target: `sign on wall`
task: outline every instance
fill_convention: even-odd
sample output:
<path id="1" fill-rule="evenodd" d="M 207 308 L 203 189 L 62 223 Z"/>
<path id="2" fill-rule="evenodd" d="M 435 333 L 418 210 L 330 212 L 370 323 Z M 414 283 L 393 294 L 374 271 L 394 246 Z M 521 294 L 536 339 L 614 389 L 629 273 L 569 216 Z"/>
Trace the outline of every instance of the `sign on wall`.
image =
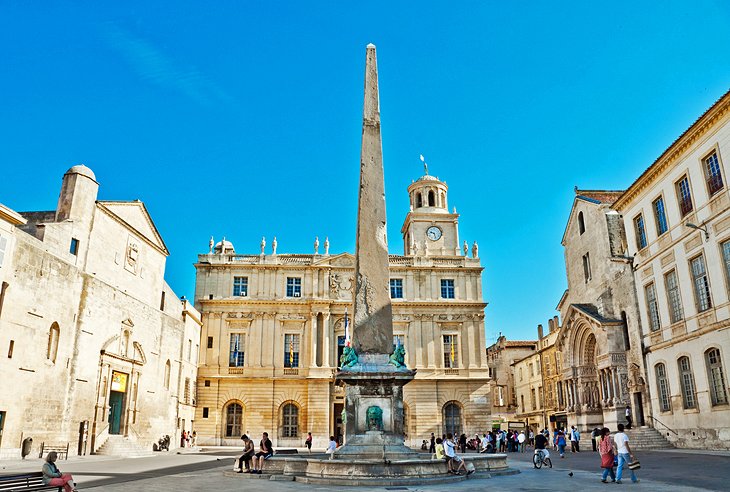
<path id="1" fill-rule="evenodd" d="M 128 375 L 124 373 L 113 371 L 112 373 L 111 390 L 119 392 L 126 392 L 127 380 Z"/>

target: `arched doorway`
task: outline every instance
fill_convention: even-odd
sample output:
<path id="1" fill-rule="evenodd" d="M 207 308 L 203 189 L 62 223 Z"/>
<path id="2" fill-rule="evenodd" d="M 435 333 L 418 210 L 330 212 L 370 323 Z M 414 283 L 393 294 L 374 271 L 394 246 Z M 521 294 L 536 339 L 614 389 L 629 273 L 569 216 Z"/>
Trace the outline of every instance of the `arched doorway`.
<path id="1" fill-rule="evenodd" d="M 452 401 L 446 404 L 443 409 L 444 433 L 451 433 L 455 436 L 458 436 L 461 431 L 462 426 L 461 417 L 461 408 L 457 403 Z"/>

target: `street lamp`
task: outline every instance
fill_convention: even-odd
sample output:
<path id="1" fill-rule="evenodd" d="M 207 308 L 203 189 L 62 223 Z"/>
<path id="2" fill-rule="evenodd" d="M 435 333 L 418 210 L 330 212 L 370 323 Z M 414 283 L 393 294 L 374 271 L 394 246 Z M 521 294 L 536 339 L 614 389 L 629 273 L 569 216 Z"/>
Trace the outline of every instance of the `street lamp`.
<path id="1" fill-rule="evenodd" d="M 694 224 L 689 222 L 688 221 L 685 225 L 690 228 L 702 231 L 705 233 L 705 242 L 709 241 L 709 233 L 706 226 L 704 224 L 700 226 Z"/>

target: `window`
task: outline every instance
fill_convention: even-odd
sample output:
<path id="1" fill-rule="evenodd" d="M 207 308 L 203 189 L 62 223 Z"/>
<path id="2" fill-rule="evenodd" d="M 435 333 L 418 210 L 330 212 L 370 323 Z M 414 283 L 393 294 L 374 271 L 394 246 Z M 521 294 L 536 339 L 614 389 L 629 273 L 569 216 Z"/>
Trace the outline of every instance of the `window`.
<path id="1" fill-rule="evenodd" d="M 458 368 L 458 340 L 457 335 L 443 335 L 444 359 L 444 368 Z"/>
<path id="2" fill-rule="evenodd" d="M 212 336 L 208 336 L 207 339 L 207 347 L 208 349 L 212 349 L 213 347 L 213 338 Z"/>
<path id="3" fill-rule="evenodd" d="M 523 379 L 523 369 L 521 366 L 519 369 L 519 381 L 522 381 Z"/>
<path id="4" fill-rule="evenodd" d="M 520 395 L 521 409 L 521 413 L 523 413 L 525 412 L 525 408 L 524 395 Z"/>
<path id="5" fill-rule="evenodd" d="M 660 319 L 655 287 L 653 282 L 645 286 L 645 294 L 651 331 L 658 331 L 661 327 Z"/>
<path id="6" fill-rule="evenodd" d="M 299 436 L 298 423 L 298 419 L 299 415 L 298 408 L 294 403 L 287 403 L 282 408 L 282 437 L 289 438 L 295 438 Z"/>
<path id="7" fill-rule="evenodd" d="M 170 384 L 170 382 L 171 364 L 169 360 L 167 360 L 165 366 L 164 376 L 163 380 L 164 388 L 169 390 Z"/>
<path id="8" fill-rule="evenodd" d="M 343 354 L 346 342 L 345 336 L 338 336 L 337 339 L 337 366 L 340 367 L 340 361 Z"/>
<path id="9" fill-rule="evenodd" d="M 441 279 L 441 298 L 449 299 L 453 299 L 455 297 L 454 280 L 452 279 Z"/>
<path id="10" fill-rule="evenodd" d="M 301 297 L 301 277 L 287 277 L 286 296 L 288 297 Z"/>
<path id="11" fill-rule="evenodd" d="M 584 275 L 585 283 L 588 283 L 591 279 L 591 271 L 589 253 L 586 253 L 582 258 L 583 263 Z"/>
<path id="12" fill-rule="evenodd" d="M 75 238 L 72 238 L 71 241 L 69 251 L 72 255 L 76 255 L 78 254 L 79 240 Z"/>
<path id="13" fill-rule="evenodd" d="M 655 366 L 655 370 L 659 400 L 660 410 L 664 412 L 671 410 L 669 394 L 670 394 L 668 380 L 666 376 L 666 369 L 664 363 L 660 363 Z"/>
<path id="14" fill-rule="evenodd" d="M 416 208 L 418 208 L 422 207 L 422 197 L 420 193 L 416 193 Z"/>
<path id="15" fill-rule="evenodd" d="M 10 340 L 9 342 L 8 353 L 8 358 L 11 359 L 13 355 L 14 345 L 14 340 Z"/>
<path id="16" fill-rule="evenodd" d="M 8 243 L 8 239 L 0 234 L 0 267 L 2 267 L 3 262 Z"/>
<path id="17" fill-rule="evenodd" d="M 284 347 L 285 351 L 284 358 L 284 368 L 299 368 L 300 334 L 286 334 L 284 339 L 285 343 Z"/>
<path id="18" fill-rule="evenodd" d="M 721 244 L 721 247 L 726 276 L 728 284 L 730 286 L 730 240 Z M 0 309 L 1 307 L 1 299 L 0 301 Z"/>
<path id="19" fill-rule="evenodd" d="M 534 377 L 534 366 L 531 362 L 529 365 L 530 376 L 533 377 Z"/>
<path id="20" fill-rule="evenodd" d="M 536 410 L 537 406 L 536 391 L 533 387 L 531 390 L 531 408 L 533 411 Z"/>
<path id="21" fill-rule="evenodd" d="M 696 303 L 699 312 L 706 311 L 712 307 L 710 292 L 710 288 L 706 269 L 703 255 L 699 255 L 690 261 L 692 275 L 693 279 Z"/>
<path id="22" fill-rule="evenodd" d="M 459 405 L 453 402 L 450 402 L 445 405 L 443 410 L 444 426 L 444 433 L 450 433 L 457 436 L 462 432 L 461 425 L 461 414 Z"/>
<path id="23" fill-rule="evenodd" d="M 209 408 L 207 407 L 203 407 L 202 414 L 202 418 L 207 419 L 209 416 Z"/>
<path id="24" fill-rule="evenodd" d="M 211 380 L 204 380 L 204 387 L 209 387 L 211 386 L 210 381 Z"/>
<path id="25" fill-rule="evenodd" d="M 160 306 L 160 310 L 163 311 L 164 311 L 165 307 L 165 301 L 166 295 L 165 291 L 162 291 L 161 295 Z"/>
<path id="26" fill-rule="evenodd" d="M 226 408 L 226 426 L 225 437 L 239 437 L 242 433 L 242 408 L 240 404 L 236 403 L 231 403 Z"/>
<path id="27" fill-rule="evenodd" d="M 428 197 L 429 207 L 434 207 L 435 205 L 435 196 L 433 191 L 429 191 L 428 193 Z"/>
<path id="28" fill-rule="evenodd" d="M 723 183 L 718 156 L 716 151 L 713 151 L 712 153 L 703 159 L 704 169 L 709 193 L 710 197 L 714 195 L 724 187 Z"/>
<path id="29" fill-rule="evenodd" d="M 689 357 L 685 356 L 679 359 L 678 363 L 680 378 L 684 407 L 686 409 L 691 409 L 696 408 L 696 400 L 694 378 L 692 372 Z"/>
<path id="30" fill-rule="evenodd" d="M 647 246 L 647 240 L 645 230 L 644 219 L 642 214 L 640 214 L 634 218 L 634 224 L 636 237 L 637 247 L 640 250 Z"/>
<path id="31" fill-rule="evenodd" d="M 233 288 L 233 296 L 238 297 L 244 297 L 248 295 L 248 277 L 234 277 Z"/>
<path id="32" fill-rule="evenodd" d="M 187 351 L 187 359 L 188 361 L 192 361 L 192 340 L 188 340 Z"/>
<path id="33" fill-rule="evenodd" d="M 229 367 L 243 367 L 245 358 L 245 352 L 244 335 L 241 333 L 233 333 L 230 335 L 229 354 Z"/>
<path id="34" fill-rule="evenodd" d="M 183 399 L 183 403 L 185 404 L 189 404 L 190 400 L 190 380 L 189 378 L 185 378 L 184 386 Z"/>
<path id="35" fill-rule="evenodd" d="M 392 299 L 399 299 L 403 298 L 403 279 L 390 279 L 390 295 Z"/>
<path id="36" fill-rule="evenodd" d="M 728 403 L 728 399 L 725 381 L 725 377 L 722 365 L 719 348 L 712 348 L 705 352 L 712 405 L 723 405 Z"/>
<path id="37" fill-rule="evenodd" d="M 681 216 L 683 217 L 690 213 L 693 209 L 693 205 L 692 201 L 690 185 L 687 175 L 684 175 L 676 184 L 676 189 L 679 205 Z"/>
<path id="38" fill-rule="evenodd" d="M 665 281 L 665 287 L 667 294 L 671 323 L 675 323 L 683 319 L 683 311 L 681 301 L 679 286 L 675 269 L 664 275 Z"/>
<path id="39" fill-rule="evenodd" d="M 583 212 L 582 211 L 578 213 L 578 218 L 579 234 L 582 235 L 585 231 L 585 225 Z"/>
<path id="40" fill-rule="evenodd" d="M 47 350 L 47 359 L 54 363 L 56 362 L 59 341 L 60 331 L 59 325 L 55 321 L 51 326 L 49 330 Z"/>
<path id="41" fill-rule="evenodd" d="M 665 233 L 668 229 L 664 204 L 663 197 L 658 197 L 653 203 L 653 208 L 655 219 L 657 231 L 657 235 L 660 236 Z"/>
<path id="42" fill-rule="evenodd" d="M 0 286 L 0 316 L 2 313 L 3 308 L 4 304 L 4 301 L 9 284 L 7 282 L 3 282 Z"/>

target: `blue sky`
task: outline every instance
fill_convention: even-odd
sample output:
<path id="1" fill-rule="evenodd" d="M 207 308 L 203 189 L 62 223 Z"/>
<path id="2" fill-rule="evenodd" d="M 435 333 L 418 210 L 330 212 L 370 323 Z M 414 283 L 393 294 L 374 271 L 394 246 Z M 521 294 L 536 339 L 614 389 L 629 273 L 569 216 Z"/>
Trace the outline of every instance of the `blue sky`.
<path id="1" fill-rule="evenodd" d="M 54 209 L 63 172 L 79 162 L 92 167 L 101 185 L 100 199 L 143 199 L 171 251 L 166 278 L 179 295 L 193 296 L 195 255 L 206 252 L 209 236 L 230 238 L 239 253 L 258 253 L 259 238 L 277 236 L 280 252 L 310 253 L 315 236 L 330 238 L 331 252 L 354 251 L 365 45 L 377 44 L 390 245 L 393 253 L 402 253 L 400 227 L 408 208 L 407 185 L 423 173 L 418 154 L 426 155 L 431 171 L 449 184 L 449 202 L 459 210 L 461 238 L 480 243 L 489 342 L 500 332 L 514 339 L 535 337 L 536 325 L 550 318 L 566 285 L 561 238 L 574 194 L 573 188 L 624 189 L 685 129 L 730 87 L 730 2 L 718 0 L 635 2 L 334 2 L 70 2 L 5 0 L 0 5 L 0 94 L 0 166 L 4 180 L 0 201 L 18 211 Z"/>

